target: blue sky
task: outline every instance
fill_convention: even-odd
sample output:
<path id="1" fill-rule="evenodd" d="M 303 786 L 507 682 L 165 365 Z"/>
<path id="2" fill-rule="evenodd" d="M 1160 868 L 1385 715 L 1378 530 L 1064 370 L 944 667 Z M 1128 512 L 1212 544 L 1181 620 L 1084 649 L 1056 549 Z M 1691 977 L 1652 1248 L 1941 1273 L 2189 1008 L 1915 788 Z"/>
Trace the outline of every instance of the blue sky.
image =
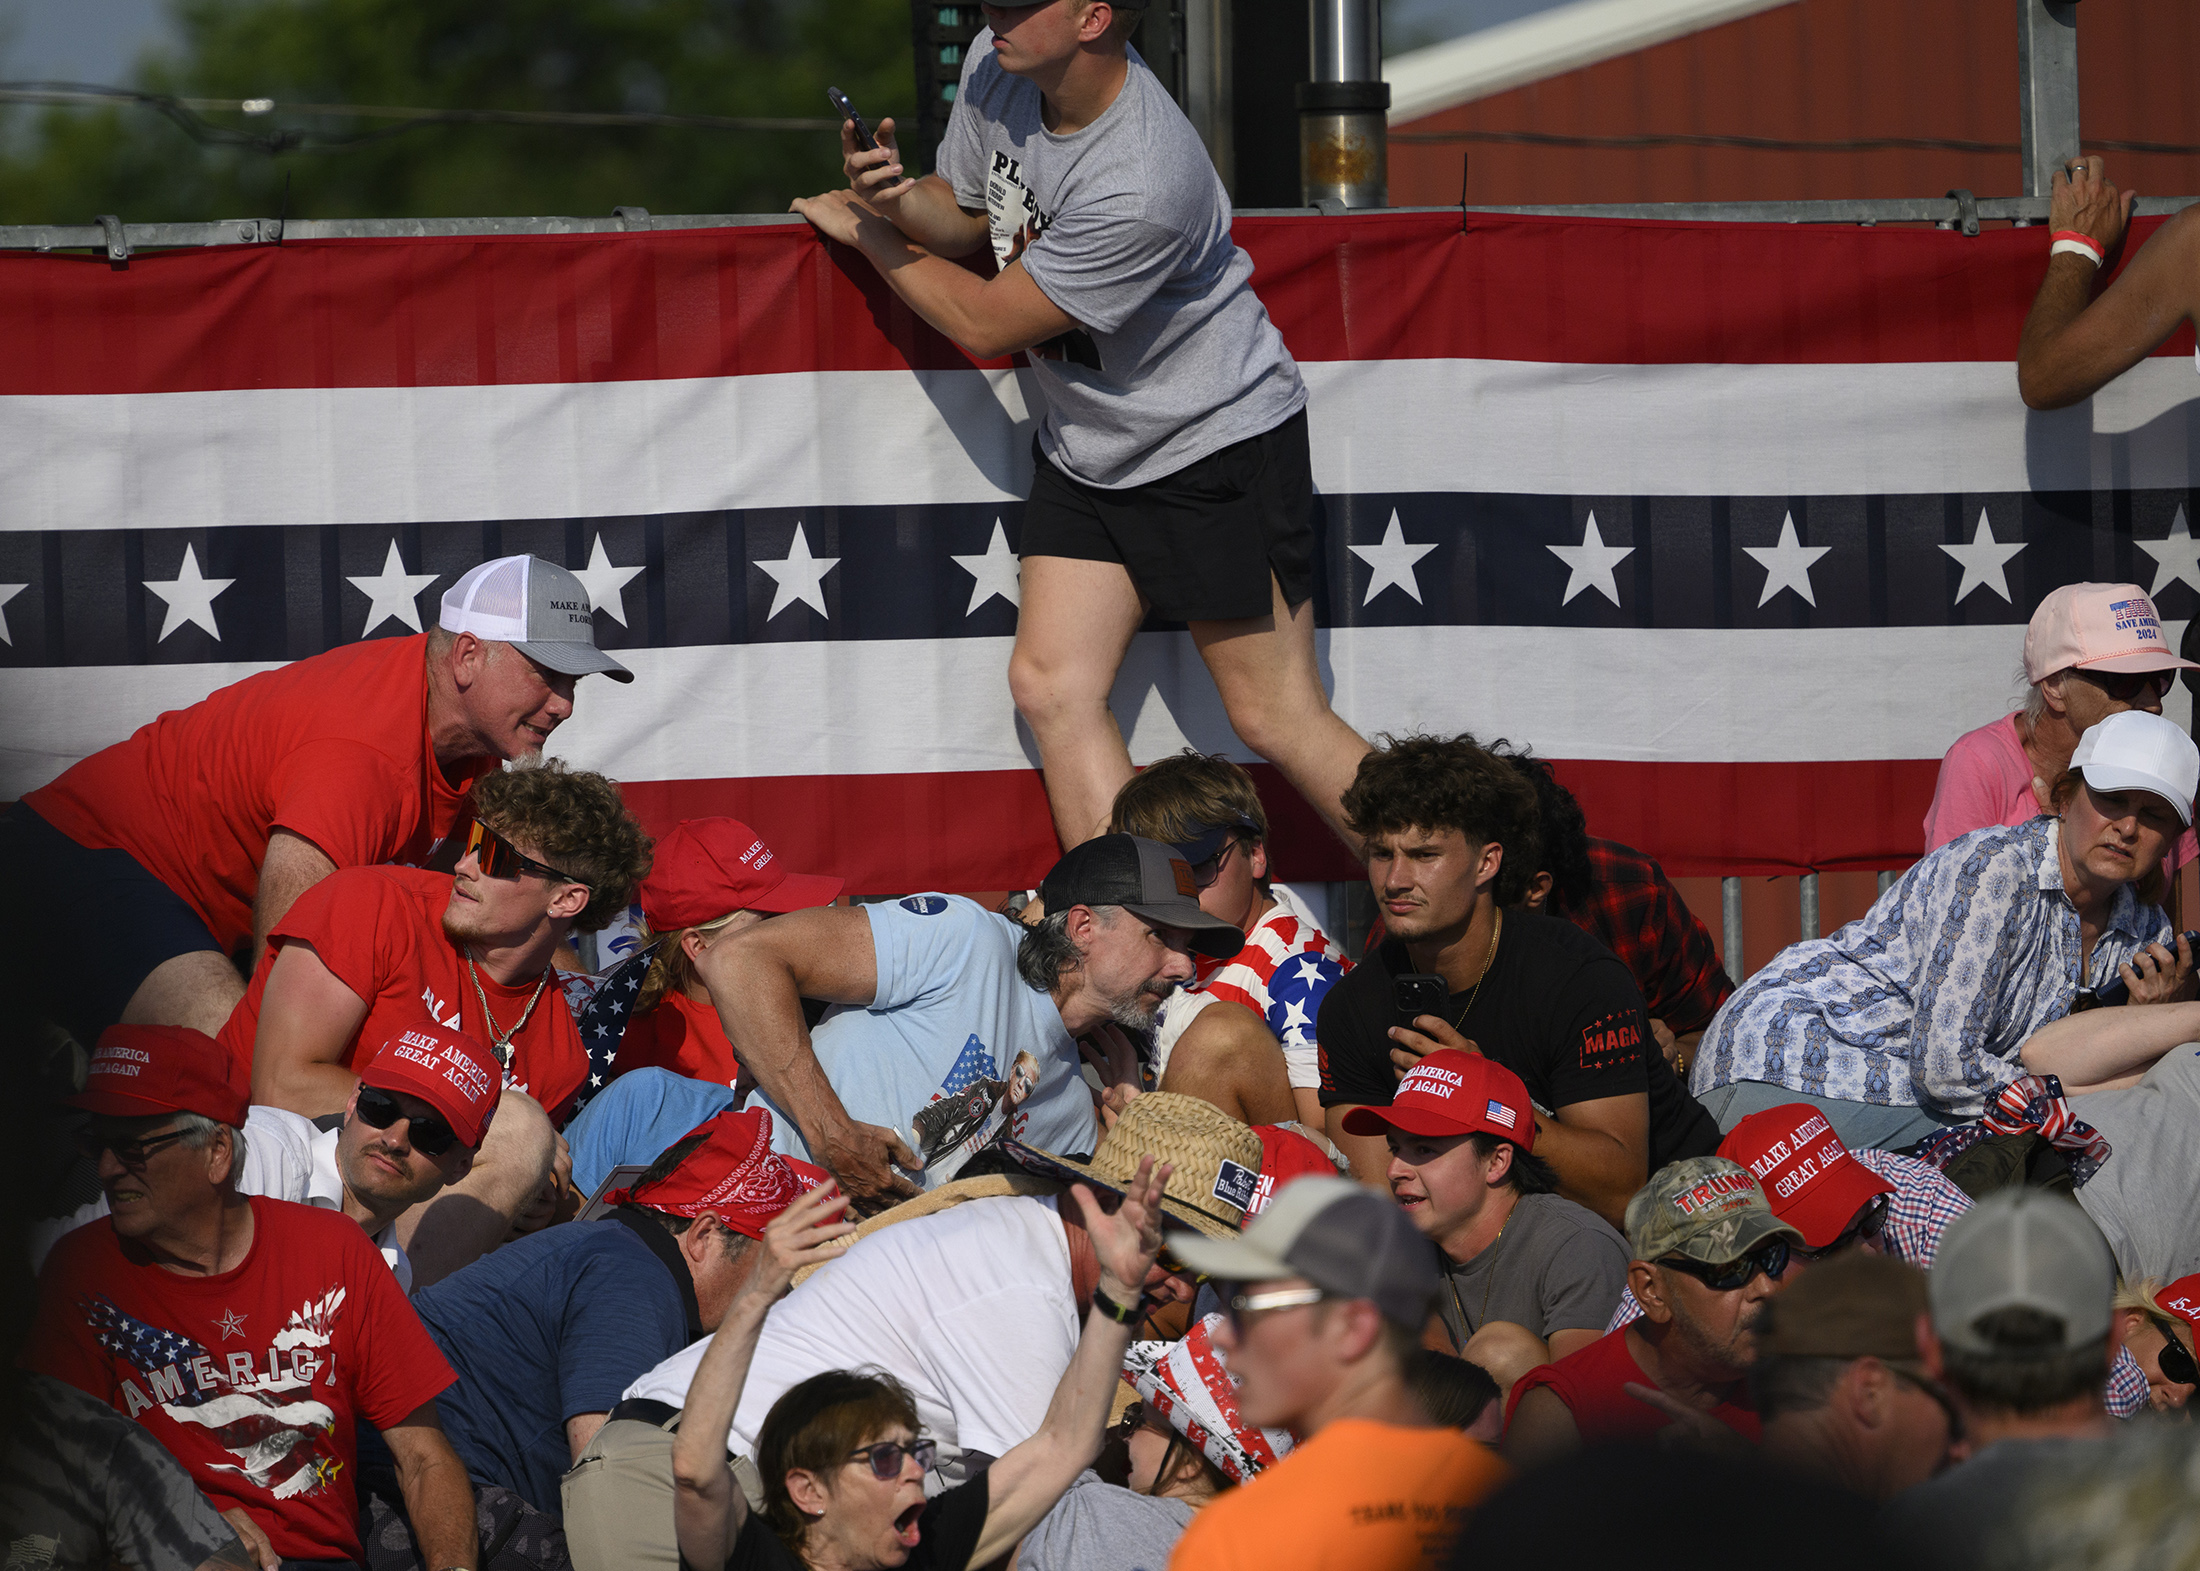
<path id="1" fill-rule="evenodd" d="M 0 75 L 13 79 L 51 79 L 113 84 L 124 82 L 137 55 L 165 37 L 166 0 L 0 0 Z M 1547 8 L 1555 0 L 1384 0 L 1387 49 L 1391 52 L 1453 36 Z"/>

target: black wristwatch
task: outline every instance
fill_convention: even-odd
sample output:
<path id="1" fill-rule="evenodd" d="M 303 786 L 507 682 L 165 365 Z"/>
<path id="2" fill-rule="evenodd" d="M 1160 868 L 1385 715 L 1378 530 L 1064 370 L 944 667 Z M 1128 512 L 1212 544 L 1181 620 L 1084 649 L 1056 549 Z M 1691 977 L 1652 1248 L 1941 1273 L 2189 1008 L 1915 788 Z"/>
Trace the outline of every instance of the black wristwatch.
<path id="1" fill-rule="evenodd" d="M 1092 1307 L 1119 1325 L 1130 1327 L 1137 1325 L 1146 1316 L 1148 1305 L 1143 1295 L 1136 1305 L 1127 1307 L 1115 1301 L 1096 1286 L 1091 1295 Z"/>

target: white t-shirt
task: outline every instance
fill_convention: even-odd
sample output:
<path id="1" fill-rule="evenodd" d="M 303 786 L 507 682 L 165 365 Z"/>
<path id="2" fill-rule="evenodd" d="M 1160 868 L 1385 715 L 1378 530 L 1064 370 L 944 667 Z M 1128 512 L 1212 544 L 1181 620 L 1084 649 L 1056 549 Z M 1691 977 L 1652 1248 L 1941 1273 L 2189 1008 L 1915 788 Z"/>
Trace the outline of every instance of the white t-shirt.
<path id="1" fill-rule="evenodd" d="M 335 1159 L 337 1130 L 319 1131 L 311 1120 L 283 1109 L 258 1105 L 250 1106 L 244 1127 L 245 1157 L 238 1178 L 238 1193 L 342 1210 L 343 1190 Z M 35 1273 L 56 1241 L 64 1234 L 110 1213 L 104 1194 L 71 1215 L 38 1224 L 32 1232 L 32 1266 Z M 404 1250 L 396 1243 L 394 1223 L 374 1239 L 406 1295 L 412 1291 L 413 1273 Z"/>
<path id="2" fill-rule="evenodd" d="M 1015 964 L 1023 927 L 960 896 L 921 894 L 863 907 L 871 926 L 877 977 L 876 997 L 869 1007 L 835 1007 L 811 1033 L 816 1058 L 851 1119 L 894 1129 L 925 1162 L 924 1171 L 907 1175 L 929 1189 L 949 1181 L 977 1148 L 999 1131 L 1056 1154 L 1090 1154 L 1099 1134 L 1078 1051 L 1049 995 L 1025 984 Z M 810 1153 L 793 1118 L 758 1091 L 744 1104 L 772 1109 L 774 1149 L 808 1161 Z"/>
<path id="3" fill-rule="evenodd" d="M 770 1311 L 761 1334 L 729 1435 L 729 1450 L 751 1457 L 757 1433 L 774 1402 L 794 1384 L 829 1370 L 876 1367 L 899 1379 L 915 1396 L 922 1433 L 939 1440 L 941 1484 L 963 1480 L 962 1453 L 974 1450 L 996 1458 L 1037 1431 L 1078 1342 L 1081 1327 L 1072 1291 L 1067 1238 L 1053 1199 L 1009 1196 L 981 1199 L 882 1228 L 805 1281 Z M 659 1364 L 629 1386 L 623 1395 L 684 1407 L 689 1385 L 712 1338 L 707 1337 Z"/>

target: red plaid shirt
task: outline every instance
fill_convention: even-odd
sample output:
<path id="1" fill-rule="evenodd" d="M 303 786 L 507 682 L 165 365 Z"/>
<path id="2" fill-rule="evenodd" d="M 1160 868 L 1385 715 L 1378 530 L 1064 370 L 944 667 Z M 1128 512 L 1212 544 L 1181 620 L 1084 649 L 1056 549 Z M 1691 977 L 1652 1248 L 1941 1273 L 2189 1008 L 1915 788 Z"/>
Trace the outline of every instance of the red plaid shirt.
<path id="1" fill-rule="evenodd" d="M 1653 857 L 1620 843 L 1591 837 L 1586 841 L 1594 878 L 1584 909 L 1552 909 L 1598 939 L 1627 965 L 1643 993 L 1648 1016 L 1662 1020 L 1676 1036 L 1704 1028 L 1735 987 L 1719 962 L 1710 933 L 1690 911 Z"/>

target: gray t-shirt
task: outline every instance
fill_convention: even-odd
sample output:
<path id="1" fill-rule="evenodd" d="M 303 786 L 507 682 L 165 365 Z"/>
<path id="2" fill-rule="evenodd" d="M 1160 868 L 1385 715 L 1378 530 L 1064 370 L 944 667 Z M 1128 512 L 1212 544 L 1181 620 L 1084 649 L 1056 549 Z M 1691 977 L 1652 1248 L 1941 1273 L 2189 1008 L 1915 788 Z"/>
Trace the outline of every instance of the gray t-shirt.
<path id="1" fill-rule="evenodd" d="M 1194 1516 L 1194 1507 L 1176 1499 L 1151 1497 L 1103 1482 L 1088 1468 L 1022 1542 L 1016 1559 L 1017 1571 L 1166 1571 L 1174 1546 Z"/>
<path id="2" fill-rule="evenodd" d="M 1979 1571 L 2021 1571 L 2046 1564 L 2032 1552 L 2026 1519 L 2027 1507 L 2040 1498 L 2042 1487 L 2098 1462 L 2107 1448 L 2102 1440 L 2068 1437 L 2003 1440 L 1988 1446 L 1968 1460 L 1886 1501 L 1877 1518 L 1885 1534 L 1923 1563 L 1974 1566 Z"/>
<path id="3" fill-rule="evenodd" d="M 2164 1055 L 2136 1086 L 2071 1098 L 2072 1111 L 2107 1137 L 2112 1154 L 2091 1179 L 2074 1193 L 2107 1238 L 2122 1276 L 2132 1283 L 2151 1277 L 2167 1283 L 2200 1270 L 2200 1044 L 2185 1044 Z"/>
<path id="4" fill-rule="evenodd" d="M 1039 87 L 999 67 L 989 29 L 973 40 L 936 167 L 965 209 L 986 211 L 998 265 L 1019 259 L 1044 294 L 1083 327 L 1029 350 L 1028 358 L 1046 405 L 1037 440 L 1044 455 L 1075 480 L 1115 490 L 1164 477 L 1223 447 L 1272 429 L 1305 405 L 1306 392 L 1294 361 L 1250 284 L 1253 263 L 1232 239 L 1229 200 L 1198 135 L 1134 50 L 1118 97 L 1093 123 L 1066 137 L 1044 129 Z"/>
<path id="5" fill-rule="evenodd" d="M 1467 1262 L 1446 1264 L 1437 1304 L 1456 1348 L 1490 1321 L 1513 1322 L 1546 1341 L 1553 1332 L 1576 1329 L 1602 1332 L 1626 1285 L 1629 1251 L 1623 1238 L 1594 1212 L 1552 1193 L 1521 1196 L 1498 1239 Z"/>

